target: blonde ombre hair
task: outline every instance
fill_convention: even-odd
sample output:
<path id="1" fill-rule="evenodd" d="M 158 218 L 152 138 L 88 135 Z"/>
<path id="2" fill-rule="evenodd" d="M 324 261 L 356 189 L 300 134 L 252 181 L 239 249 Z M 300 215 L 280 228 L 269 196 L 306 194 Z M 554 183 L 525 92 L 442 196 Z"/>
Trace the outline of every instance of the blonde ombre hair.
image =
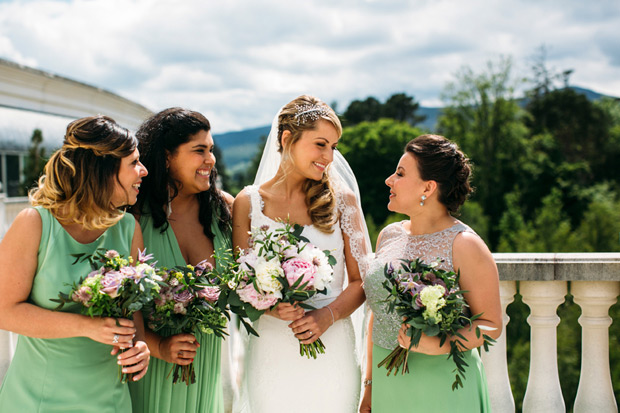
<path id="1" fill-rule="evenodd" d="M 340 137 L 342 133 L 342 127 L 339 119 L 333 109 L 316 97 L 306 95 L 302 95 L 290 102 L 282 108 L 278 121 L 278 151 L 282 153 L 282 161 L 290 161 L 294 166 L 294 160 L 291 156 L 291 148 L 302 136 L 303 132 L 316 129 L 319 120 L 326 120 L 332 124 Z M 336 199 L 334 190 L 327 173 L 324 173 L 320 181 L 308 179 L 304 184 L 303 189 L 306 195 L 306 203 L 312 223 L 316 228 L 325 233 L 333 233 L 333 225 L 337 222 Z M 291 136 L 287 141 L 286 147 L 282 147 L 282 135 L 285 130 L 290 132 Z M 285 169 L 285 174 L 289 171 Z"/>
<path id="2" fill-rule="evenodd" d="M 32 189 L 29 194 L 30 201 L 33 206 L 41 206 L 49 210 L 55 218 L 64 223 L 78 223 L 88 230 L 109 228 L 120 220 L 124 213 L 111 203 L 116 184 L 119 183 L 118 174 L 122 158 L 132 155 L 137 146 L 137 140 L 128 130 L 120 126 L 112 119 L 106 116 L 99 115 L 76 120 L 68 124 L 63 146 L 53 154 L 45 166 L 44 173 L 38 181 L 38 187 Z"/>

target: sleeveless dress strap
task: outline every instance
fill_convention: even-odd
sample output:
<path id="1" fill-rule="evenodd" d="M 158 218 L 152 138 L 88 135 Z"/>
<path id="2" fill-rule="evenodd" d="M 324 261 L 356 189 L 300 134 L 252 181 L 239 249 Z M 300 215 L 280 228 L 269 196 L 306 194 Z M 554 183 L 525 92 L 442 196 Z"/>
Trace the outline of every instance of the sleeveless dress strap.
<path id="1" fill-rule="evenodd" d="M 250 214 L 249 219 L 250 217 L 251 222 L 255 222 L 259 221 L 260 216 L 262 213 L 263 206 L 262 203 L 262 199 L 259 193 L 259 187 L 256 185 L 246 186 L 246 191 L 250 199 L 251 206 L 250 210 Z"/>

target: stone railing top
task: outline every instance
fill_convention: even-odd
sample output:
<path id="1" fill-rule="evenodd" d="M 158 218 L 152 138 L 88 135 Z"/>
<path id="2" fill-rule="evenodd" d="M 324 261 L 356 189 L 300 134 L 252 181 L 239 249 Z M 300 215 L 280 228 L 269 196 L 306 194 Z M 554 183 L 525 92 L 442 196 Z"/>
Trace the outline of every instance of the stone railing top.
<path id="1" fill-rule="evenodd" d="M 620 253 L 493 253 L 498 268 L 500 280 L 519 280 L 542 281 L 620 281 Z"/>

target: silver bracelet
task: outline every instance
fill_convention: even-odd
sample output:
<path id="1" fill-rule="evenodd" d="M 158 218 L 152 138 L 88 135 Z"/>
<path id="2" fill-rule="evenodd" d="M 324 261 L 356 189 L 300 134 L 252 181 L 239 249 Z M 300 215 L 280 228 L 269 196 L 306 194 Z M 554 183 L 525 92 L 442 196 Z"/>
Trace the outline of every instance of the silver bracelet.
<path id="1" fill-rule="evenodd" d="M 327 305 L 326 308 L 330 311 L 332 318 L 332 326 L 335 322 L 335 320 L 333 312 L 329 305 Z"/>

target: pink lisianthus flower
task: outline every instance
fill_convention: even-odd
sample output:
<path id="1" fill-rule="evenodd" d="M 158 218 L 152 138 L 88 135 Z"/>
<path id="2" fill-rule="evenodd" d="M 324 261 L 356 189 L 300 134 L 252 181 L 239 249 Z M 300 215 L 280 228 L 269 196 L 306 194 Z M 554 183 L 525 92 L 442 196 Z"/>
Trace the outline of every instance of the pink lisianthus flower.
<path id="1" fill-rule="evenodd" d="M 265 310 L 269 308 L 275 304 L 278 300 L 278 298 L 272 294 L 263 295 L 258 293 L 252 284 L 248 284 L 242 288 L 237 290 L 239 296 L 241 300 L 250 304 L 258 310 Z"/>
<path id="2" fill-rule="evenodd" d="M 289 283 L 289 285 L 293 285 L 298 279 L 303 278 L 299 285 L 303 285 L 304 283 L 309 282 L 305 289 L 311 289 L 314 284 L 314 276 L 316 272 L 316 267 L 310 262 L 297 258 L 293 258 L 283 263 L 282 268 Z"/>
<path id="3" fill-rule="evenodd" d="M 211 303 L 215 303 L 218 299 L 220 294 L 220 290 L 218 287 L 212 286 L 207 286 L 197 292 L 197 297 L 203 298 Z"/>
<path id="4" fill-rule="evenodd" d="M 122 283 L 126 277 L 118 271 L 110 271 L 105 274 L 101 280 L 101 287 L 100 291 L 105 294 L 113 298 L 117 297 L 119 289 Z"/>

